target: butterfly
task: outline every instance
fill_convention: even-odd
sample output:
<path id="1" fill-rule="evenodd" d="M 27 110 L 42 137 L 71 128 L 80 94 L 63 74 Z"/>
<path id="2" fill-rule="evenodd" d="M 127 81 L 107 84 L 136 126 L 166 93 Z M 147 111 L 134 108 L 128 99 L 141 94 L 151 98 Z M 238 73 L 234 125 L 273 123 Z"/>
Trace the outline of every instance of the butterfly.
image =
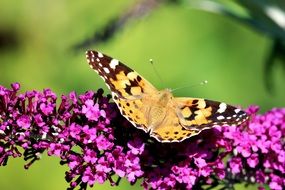
<path id="1" fill-rule="evenodd" d="M 117 105 L 122 115 L 137 128 L 143 130 L 151 136 L 161 142 L 179 142 L 198 134 L 203 130 L 211 128 L 215 126 L 225 126 L 239 125 L 247 120 L 248 116 L 244 111 L 240 109 L 222 102 L 213 101 L 200 98 L 182 97 L 174 97 L 170 89 L 158 90 L 154 86 L 135 71 L 117 60 L 97 51 L 87 51 L 86 54 L 87 61 L 92 69 L 101 76 L 112 93 L 112 98 Z"/>

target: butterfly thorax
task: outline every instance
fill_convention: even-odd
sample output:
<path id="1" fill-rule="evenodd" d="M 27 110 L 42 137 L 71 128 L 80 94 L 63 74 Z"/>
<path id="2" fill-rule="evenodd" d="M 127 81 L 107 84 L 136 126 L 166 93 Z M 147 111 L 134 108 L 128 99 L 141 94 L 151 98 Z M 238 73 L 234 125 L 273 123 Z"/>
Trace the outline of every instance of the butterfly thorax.
<path id="1" fill-rule="evenodd" d="M 152 95 L 152 97 L 148 99 L 152 99 L 152 101 L 144 103 L 149 104 L 148 107 L 148 125 L 149 129 L 154 129 L 160 126 L 163 122 L 169 111 L 172 111 L 172 102 L 173 96 L 170 90 L 168 89 L 164 89 L 166 90 L 157 91 L 157 94 Z"/>

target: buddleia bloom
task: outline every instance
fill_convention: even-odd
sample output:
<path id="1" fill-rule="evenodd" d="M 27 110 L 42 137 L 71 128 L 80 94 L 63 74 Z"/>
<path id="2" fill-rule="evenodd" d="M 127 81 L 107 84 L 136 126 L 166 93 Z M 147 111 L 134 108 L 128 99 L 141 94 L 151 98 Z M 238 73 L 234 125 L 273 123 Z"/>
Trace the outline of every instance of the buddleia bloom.
<path id="1" fill-rule="evenodd" d="M 25 166 L 26 169 L 39 160 L 42 154 L 59 157 L 61 165 L 68 165 L 68 170 L 65 174 L 65 179 L 69 184 L 69 189 L 79 188 L 84 189 L 97 183 L 101 184 L 107 182 L 111 185 L 119 185 L 121 177 L 133 184 L 140 183 L 144 189 L 196 189 L 213 188 L 219 184 L 224 187 L 232 187 L 236 182 L 259 183 L 261 189 L 265 183 L 272 189 L 282 189 L 285 183 L 284 174 L 284 152 L 285 108 L 273 109 L 262 115 L 257 114 L 257 107 L 250 107 L 247 111 L 251 118 L 249 122 L 237 127 L 217 127 L 213 129 L 203 131 L 198 135 L 179 143 L 160 143 L 141 130 L 134 128 L 125 118 L 121 116 L 115 104 L 110 101 L 110 96 L 103 96 L 103 89 L 96 92 L 89 91 L 81 95 L 71 92 L 68 96 L 63 95 L 59 98 L 50 89 L 46 89 L 41 92 L 35 90 L 19 94 L 20 85 L 16 83 L 11 85 L 10 89 L 0 86 L 0 165 L 4 166 L 8 164 L 8 159 L 23 156 L 27 162 Z"/>

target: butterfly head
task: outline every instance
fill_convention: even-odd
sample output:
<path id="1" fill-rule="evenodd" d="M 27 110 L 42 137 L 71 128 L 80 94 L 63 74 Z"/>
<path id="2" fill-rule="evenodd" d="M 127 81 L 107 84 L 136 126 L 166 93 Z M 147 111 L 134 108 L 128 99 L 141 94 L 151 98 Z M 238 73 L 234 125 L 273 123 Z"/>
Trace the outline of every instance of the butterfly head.
<path id="1" fill-rule="evenodd" d="M 165 105 L 174 98 L 172 93 L 170 89 L 165 89 L 163 90 L 162 90 L 158 92 L 158 96 L 159 102 L 163 104 L 164 105 Z"/>

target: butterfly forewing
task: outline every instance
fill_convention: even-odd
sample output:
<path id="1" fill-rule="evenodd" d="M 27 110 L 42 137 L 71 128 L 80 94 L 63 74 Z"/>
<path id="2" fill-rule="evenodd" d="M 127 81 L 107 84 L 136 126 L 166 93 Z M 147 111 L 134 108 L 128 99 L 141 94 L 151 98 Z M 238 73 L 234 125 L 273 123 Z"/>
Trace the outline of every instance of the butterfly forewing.
<path id="1" fill-rule="evenodd" d="M 141 97 L 141 95 L 145 93 L 150 94 L 156 90 L 151 84 L 136 72 L 116 59 L 114 59 L 106 55 L 96 51 L 87 51 L 86 54 L 87 59 L 91 68 L 95 70 L 99 74 L 111 91 L 115 93 L 119 98 L 130 99 L 136 99 Z"/>
<path id="2" fill-rule="evenodd" d="M 179 142 L 194 135 L 198 134 L 203 130 L 218 125 L 238 125 L 245 121 L 248 117 L 245 112 L 235 107 L 219 102 L 196 98 L 173 98 L 173 96 L 169 90 L 158 91 L 154 86 L 136 72 L 119 61 L 101 53 L 96 51 L 87 51 L 86 54 L 87 59 L 91 68 L 98 73 L 112 92 L 112 96 L 122 115 L 136 127 L 150 133 L 151 136 L 162 142 Z"/>

